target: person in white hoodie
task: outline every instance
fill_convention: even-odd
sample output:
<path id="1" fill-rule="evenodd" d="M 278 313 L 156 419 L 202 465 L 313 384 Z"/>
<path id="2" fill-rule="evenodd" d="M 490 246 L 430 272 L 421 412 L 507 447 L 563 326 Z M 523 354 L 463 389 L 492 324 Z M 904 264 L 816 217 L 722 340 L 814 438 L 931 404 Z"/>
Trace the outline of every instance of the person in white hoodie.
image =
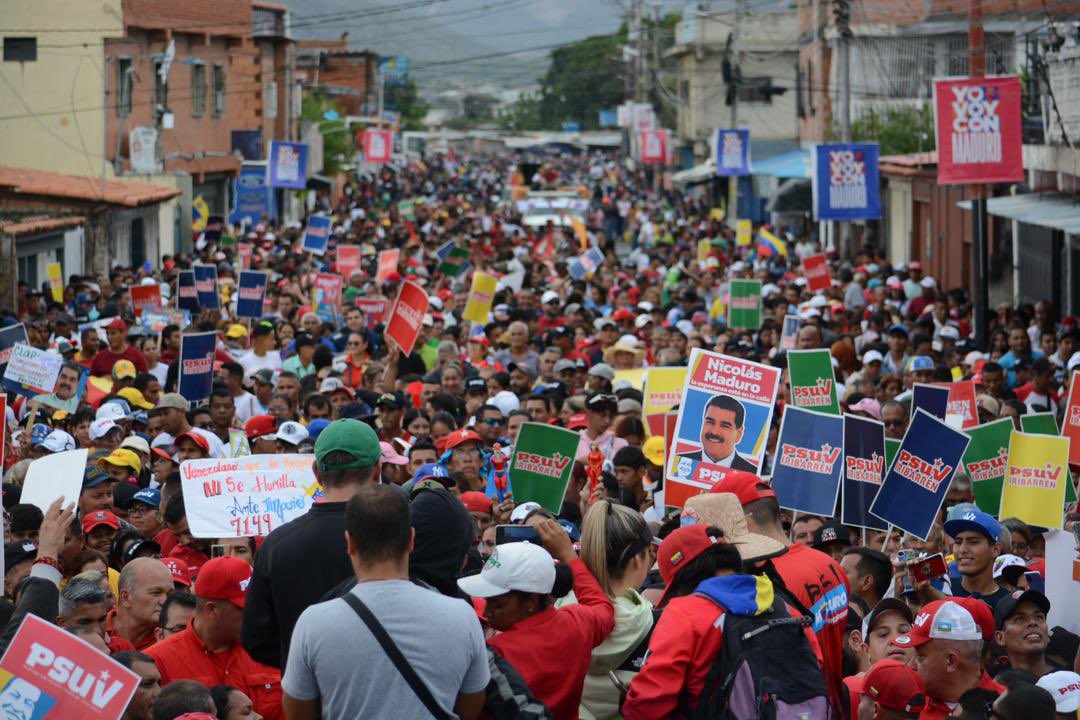
<path id="1" fill-rule="evenodd" d="M 639 648 L 644 649 L 654 621 L 652 605 L 638 592 L 655 560 L 655 546 L 652 533 L 640 512 L 608 500 L 600 500 L 589 508 L 582 523 L 580 557 L 613 602 L 615 617 L 614 629 L 592 653 L 592 659 L 584 684 L 584 690 L 579 711 L 581 720 L 599 720 L 607 718 L 619 718 L 620 693 L 609 677 L 608 672 L 612 670 L 627 687 L 637 671 L 631 658 Z"/>

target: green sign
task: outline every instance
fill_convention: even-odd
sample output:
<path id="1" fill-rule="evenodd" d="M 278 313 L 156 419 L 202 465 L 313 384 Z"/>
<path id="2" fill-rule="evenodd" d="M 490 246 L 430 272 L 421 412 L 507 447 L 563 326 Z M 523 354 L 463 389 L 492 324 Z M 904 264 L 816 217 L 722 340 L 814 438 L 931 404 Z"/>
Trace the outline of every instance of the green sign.
<path id="1" fill-rule="evenodd" d="M 734 329 L 758 329 L 761 324 L 761 294 L 762 282 L 758 280 L 737 280 L 730 281 L 730 300 L 728 310 L 728 325 Z"/>
<path id="2" fill-rule="evenodd" d="M 997 516 L 999 512 L 1009 449 L 1010 435 L 1014 427 L 1011 418 L 1006 418 L 970 428 L 966 432 L 972 440 L 963 457 L 964 469 L 972 482 L 976 504 L 985 512 Z"/>
<path id="3" fill-rule="evenodd" d="M 901 444 L 902 440 L 887 438 L 885 440 L 885 453 L 886 459 L 885 466 L 886 476 L 890 472 L 893 462 Z"/>
<path id="4" fill-rule="evenodd" d="M 787 352 L 792 405 L 803 409 L 828 414 L 840 415 L 840 407 L 830 350 L 826 349 L 791 350 Z"/>
<path id="5" fill-rule="evenodd" d="M 1060 433 L 1055 414 L 1050 412 L 1031 413 L 1020 416 L 1021 431 L 1027 433 L 1034 434 L 1058 436 Z M 1074 480 L 1070 471 L 1069 481 L 1066 485 L 1065 503 L 1077 502 L 1077 495 Z"/>
<path id="6" fill-rule="evenodd" d="M 461 273 L 464 267 L 468 264 L 470 256 L 470 250 L 455 245 L 447 254 L 438 267 L 438 272 L 446 276 L 455 277 Z"/>
<path id="7" fill-rule="evenodd" d="M 415 207 L 416 201 L 413 199 L 409 199 L 398 202 L 398 212 L 402 219 L 412 222 L 415 221 Z"/>
<path id="8" fill-rule="evenodd" d="M 509 478 L 514 502 L 519 505 L 528 501 L 534 501 L 554 513 L 559 513 L 573 469 L 574 460 L 581 437 L 578 433 L 551 425 L 536 423 L 524 423 L 520 429 L 508 470 Z"/>

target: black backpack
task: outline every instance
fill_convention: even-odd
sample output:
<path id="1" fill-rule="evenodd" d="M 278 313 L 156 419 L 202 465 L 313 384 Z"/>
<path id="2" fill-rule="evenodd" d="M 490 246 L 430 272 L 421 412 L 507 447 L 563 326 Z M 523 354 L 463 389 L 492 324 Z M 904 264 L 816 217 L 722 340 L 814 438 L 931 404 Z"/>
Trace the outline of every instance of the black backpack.
<path id="1" fill-rule="evenodd" d="M 688 715 L 696 720 L 714 719 L 733 720 L 826 720 L 832 716 L 825 682 L 819 663 L 803 630 L 812 624 L 811 616 L 792 617 L 788 606 L 778 593 L 771 608 L 766 613 L 751 617 L 726 613 L 723 620 L 721 649 L 710 667 L 696 710 Z"/>

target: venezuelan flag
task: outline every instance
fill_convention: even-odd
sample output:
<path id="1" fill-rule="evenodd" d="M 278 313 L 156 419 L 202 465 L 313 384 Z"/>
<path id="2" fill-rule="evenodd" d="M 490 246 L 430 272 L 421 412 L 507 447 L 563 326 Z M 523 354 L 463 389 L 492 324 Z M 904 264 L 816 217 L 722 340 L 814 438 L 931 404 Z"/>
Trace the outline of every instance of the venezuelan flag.
<path id="1" fill-rule="evenodd" d="M 776 255 L 787 256 L 788 252 L 785 243 L 767 229 L 763 227 L 759 229 L 756 248 L 762 257 L 770 257 Z"/>

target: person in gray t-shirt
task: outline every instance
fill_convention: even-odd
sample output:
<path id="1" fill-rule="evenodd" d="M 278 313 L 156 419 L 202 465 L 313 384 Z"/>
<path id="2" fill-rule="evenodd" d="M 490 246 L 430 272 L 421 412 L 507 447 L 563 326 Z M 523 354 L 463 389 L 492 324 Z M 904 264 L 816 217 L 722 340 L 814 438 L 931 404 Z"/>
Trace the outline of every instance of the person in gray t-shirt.
<path id="1" fill-rule="evenodd" d="M 370 609 L 445 712 L 463 718 L 476 718 L 481 713 L 490 676 L 483 631 L 470 604 L 415 585 L 408 580 L 408 557 L 413 538 L 407 500 L 395 487 L 372 485 L 361 488 L 347 505 L 345 514 L 349 553 L 359 584 L 351 590 Z M 402 717 L 430 717 L 429 713 L 354 610 L 341 598 L 308 607 L 299 617 L 294 630 L 282 685 L 285 695 L 283 706 L 289 718 Z"/>

